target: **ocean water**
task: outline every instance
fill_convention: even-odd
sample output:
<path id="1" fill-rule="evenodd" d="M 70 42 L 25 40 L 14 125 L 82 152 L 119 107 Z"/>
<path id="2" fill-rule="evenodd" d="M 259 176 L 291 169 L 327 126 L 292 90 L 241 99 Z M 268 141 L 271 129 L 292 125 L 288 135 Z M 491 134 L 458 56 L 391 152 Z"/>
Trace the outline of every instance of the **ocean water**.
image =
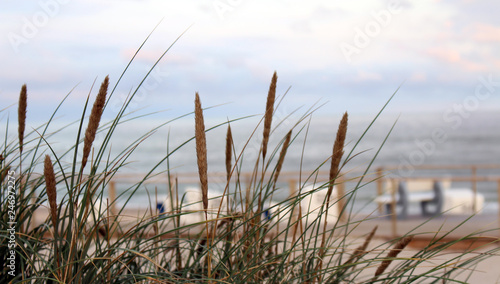
<path id="1" fill-rule="evenodd" d="M 465 115 L 441 113 L 385 114 L 378 118 L 362 137 L 375 115 L 350 115 L 344 158 L 351 157 L 342 170 L 350 176 L 359 176 L 372 164 L 367 173 L 374 173 L 378 166 L 394 166 L 388 177 L 432 176 L 440 177 L 470 176 L 470 170 L 417 170 L 420 165 L 475 165 L 500 164 L 500 112 L 472 112 Z M 269 144 L 268 157 L 272 157 L 270 169 L 275 165 L 280 150 L 279 145 L 289 130 L 293 128 L 293 141 L 287 152 L 282 172 L 303 172 L 305 176 L 319 167 L 327 172 L 338 125 L 342 115 L 302 117 L 294 113 L 278 115 L 273 122 L 273 130 Z M 119 173 L 142 175 L 154 168 L 156 172 L 166 171 L 168 167 L 172 173 L 193 173 L 197 172 L 195 145 L 193 138 L 194 132 L 194 119 L 192 116 L 164 125 L 137 146 Z M 257 117 L 231 122 L 235 150 L 238 155 L 242 172 L 249 171 L 254 167 L 260 147 L 262 128 Z M 154 128 L 170 118 L 160 119 L 140 119 L 124 123 L 118 127 L 107 149 L 111 160 Z M 210 173 L 225 173 L 225 153 L 226 119 L 206 119 L 206 129 L 215 128 L 207 131 L 208 165 Z M 75 141 L 77 126 L 73 125 L 46 139 L 57 153 L 64 153 Z M 369 174 L 362 183 L 367 183 L 357 193 L 356 208 L 374 209 L 372 199 L 376 194 L 375 184 L 369 182 L 374 176 Z M 147 190 L 151 194 L 157 191 L 162 198 L 168 190 L 165 182 L 159 182 L 140 189 L 131 201 L 131 205 L 141 206 L 149 200 Z M 480 182 L 477 189 L 485 196 L 488 203 L 497 204 L 497 182 Z M 282 193 L 275 196 L 279 201 L 288 195 L 288 180 L 281 180 Z M 478 175 L 500 176 L 500 169 L 478 170 Z M 180 178 L 179 190 L 181 194 L 189 187 L 196 186 L 192 179 L 184 184 Z M 211 190 L 223 192 L 224 184 L 210 183 Z M 105 137 L 104 132 L 97 135 L 95 145 L 100 145 Z M 132 184 L 120 183 L 117 188 L 119 193 Z M 471 187 L 470 183 L 454 183 L 453 187 Z M 63 163 L 69 165 L 72 160 L 71 156 L 61 158 Z M 353 190 L 355 183 L 346 183 L 346 191 Z M 52 130 L 59 129 L 55 125 Z"/>

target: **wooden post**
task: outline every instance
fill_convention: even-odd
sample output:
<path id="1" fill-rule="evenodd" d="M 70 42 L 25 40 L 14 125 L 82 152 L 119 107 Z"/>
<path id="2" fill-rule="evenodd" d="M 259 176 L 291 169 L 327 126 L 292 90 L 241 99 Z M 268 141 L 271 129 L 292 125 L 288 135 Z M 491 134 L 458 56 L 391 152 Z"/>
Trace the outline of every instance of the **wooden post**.
<path id="1" fill-rule="evenodd" d="M 114 217 L 116 214 L 115 202 L 116 198 L 116 185 L 115 181 L 111 180 L 109 183 L 108 194 L 109 209 L 108 209 Z"/>
<path id="2" fill-rule="evenodd" d="M 164 213 L 173 214 L 179 213 L 177 211 L 178 207 L 176 201 L 177 195 L 174 196 L 174 190 L 176 187 L 174 188 L 174 182 L 172 179 L 172 175 L 171 177 L 170 172 L 169 171 L 166 175 L 167 179 L 166 183 L 167 187 L 167 195 L 166 199 L 161 201 L 165 203 L 164 206 Z M 174 178 L 177 179 L 177 177 Z"/>
<path id="3" fill-rule="evenodd" d="M 474 215 L 477 211 L 476 205 L 477 197 L 477 168 L 476 166 L 472 166 L 471 171 L 472 169 L 472 180 L 473 198 L 473 205 L 472 207 L 473 213 Z"/>
<path id="4" fill-rule="evenodd" d="M 339 181 L 337 187 L 336 185 L 337 191 L 336 193 L 337 197 L 337 204 L 338 212 L 339 216 L 338 217 L 341 222 L 345 221 L 345 214 L 343 214 L 344 208 L 346 203 L 345 200 L 345 189 L 344 178 L 341 174 L 338 179 Z"/>
<path id="5" fill-rule="evenodd" d="M 377 196 L 381 196 L 383 193 L 383 167 L 379 167 L 377 170 L 377 183 L 376 181 L 377 189 Z M 383 205 L 380 203 L 377 204 L 379 214 L 383 214 Z"/>
<path id="6" fill-rule="evenodd" d="M 296 197 L 297 193 L 297 190 L 296 185 L 297 181 L 293 179 L 289 180 L 289 186 L 290 198 Z M 297 218 L 299 206 L 294 206 L 292 207 L 291 216 L 291 220 L 290 224 L 295 224 L 295 223 L 297 220 Z"/>
<path id="7" fill-rule="evenodd" d="M 301 218 L 302 216 L 300 211 L 298 210 L 301 210 L 301 202 L 296 202 L 296 206 L 292 206 L 290 216 L 291 220 L 288 222 L 287 227 L 290 225 L 293 227 L 292 234 L 292 243 L 294 244 L 296 243 L 297 233 L 299 226 L 299 217 Z M 297 180 L 291 179 L 290 178 L 289 183 L 290 200 L 293 204 L 292 198 L 297 197 Z M 279 228 L 279 219 L 277 222 L 277 233 L 280 234 L 281 232 Z M 293 252 L 291 256 L 293 260 L 296 256 L 296 252 Z"/>
<path id="8" fill-rule="evenodd" d="M 497 193 L 498 205 L 500 205 L 500 179 L 498 179 L 497 182 Z M 499 229 L 500 227 L 500 209 L 498 210 L 497 210 L 498 212 L 499 217 L 498 215 Z"/>
<path id="9" fill-rule="evenodd" d="M 392 211 L 391 220 L 391 226 L 392 236 L 395 238 L 397 235 L 397 221 L 396 202 L 397 185 L 397 181 L 396 179 L 392 179 L 391 182 L 392 187 L 391 196 L 392 197 L 391 204 L 391 213 Z"/>

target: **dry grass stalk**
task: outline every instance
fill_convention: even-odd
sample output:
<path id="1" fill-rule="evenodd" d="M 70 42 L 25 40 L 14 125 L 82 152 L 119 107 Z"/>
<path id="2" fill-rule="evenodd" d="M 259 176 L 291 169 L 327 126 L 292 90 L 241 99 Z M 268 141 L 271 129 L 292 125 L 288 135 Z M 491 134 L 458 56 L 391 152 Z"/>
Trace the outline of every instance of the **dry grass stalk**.
<path id="1" fill-rule="evenodd" d="M 414 236 L 406 236 L 398 241 L 398 242 L 394 247 L 394 248 L 390 250 L 386 257 L 386 260 L 382 261 L 382 262 L 377 269 L 373 278 L 372 281 L 373 282 L 385 271 L 392 262 L 397 255 L 412 241 L 413 237 Z"/>
<path id="2" fill-rule="evenodd" d="M 8 173 L 10 169 L 10 166 L 6 166 L 8 167 L 2 169 L 1 172 L 0 178 L 0 182 L 3 182 Z M 0 167 L 1 165 L 1 164 L 4 160 L 3 155 L 0 154 Z"/>
<path id="3" fill-rule="evenodd" d="M 106 98 L 109 82 L 109 76 L 106 76 L 101 86 L 95 101 L 92 108 L 91 113 L 88 125 L 85 134 L 83 154 L 81 170 L 82 172 L 85 167 L 87 163 L 91 148 L 95 138 L 96 134 L 102 115 L 105 104 Z"/>
<path id="4" fill-rule="evenodd" d="M 226 137 L 225 159 L 226 172 L 227 178 L 227 188 L 229 188 L 229 183 L 231 178 L 232 162 L 232 148 L 233 140 L 231 128 L 229 124 L 228 125 Z M 230 206 L 229 193 L 228 191 L 227 202 L 227 206 L 228 214 L 230 210 Z"/>
<path id="5" fill-rule="evenodd" d="M 334 184 L 335 180 L 338 175 L 340 162 L 342 158 L 344 151 L 344 145 L 346 136 L 348 121 L 348 115 L 346 111 L 343 116 L 340 123 L 337 133 L 336 139 L 334 144 L 332 157 L 331 162 L 331 166 L 329 174 L 329 179 L 330 181 L 327 196 L 327 202 L 330 199 Z"/>
<path id="6" fill-rule="evenodd" d="M 363 254 L 366 252 L 366 249 L 371 241 L 376 232 L 378 228 L 378 226 L 375 226 L 365 240 L 364 243 L 357 248 L 356 248 L 354 252 L 349 259 L 345 262 L 343 266 L 347 265 L 351 263 L 357 259 Z"/>
<path id="7" fill-rule="evenodd" d="M 7 175 L 10 170 L 10 168 L 12 167 L 8 166 L 2 170 L 1 173 L 0 182 L 3 182 L 5 179 Z"/>
<path id="8" fill-rule="evenodd" d="M 323 256 L 326 254 L 325 245 L 326 230 L 328 221 L 328 212 L 330 204 L 330 200 L 334 185 L 339 172 L 339 167 L 344 151 L 344 145 L 346 136 L 348 121 L 348 115 L 346 111 L 343 116 L 339 125 L 336 137 L 333 148 L 333 152 L 331 161 L 331 165 L 329 175 L 329 183 L 326 200 L 326 206 L 323 233 L 321 245 L 319 253 L 319 262 L 318 267 L 319 272 L 322 268 L 323 262 Z M 321 283 L 321 276 L 319 279 Z"/>
<path id="9" fill-rule="evenodd" d="M 276 185 L 277 180 L 281 171 L 287 151 L 289 145 L 291 140 L 292 131 L 290 130 L 287 134 L 281 150 L 278 162 L 276 169 L 276 172 L 274 178 L 274 185 Z"/>
<path id="10" fill-rule="evenodd" d="M 23 151 L 24 141 L 24 135 L 26 123 L 27 101 L 27 88 L 26 84 L 23 84 L 20 93 L 18 105 L 18 136 L 19 144 L 20 158 L 19 156 L 20 162 L 20 166 L 21 177 L 19 181 L 20 183 L 19 189 L 20 193 L 20 200 L 24 200 L 24 179 L 22 176 L 22 160 L 21 156 Z M 20 233 L 24 232 L 24 224 L 21 224 L 20 229 Z M 23 213 L 20 213 L 20 218 L 23 219 Z"/>
<path id="11" fill-rule="evenodd" d="M 348 121 L 348 115 L 346 111 L 343 116 L 339 125 L 339 126 L 333 148 L 333 151 L 331 161 L 331 165 L 329 175 L 329 183 L 326 200 L 326 216 L 328 215 L 328 211 L 330 203 L 330 200 L 334 185 L 339 173 L 339 167 L 344 151 L 344 145 L 346 136 Z M 326 231 L 327 221 L 328 217 L 326 217 L 324 223 L 324 228 Z M 322 248 L 324 244 L 322 241 Z M 323 238 L 324 241 L 324 235 Z"/>
<path id="12" fill-rule="evenodd" d="M 27 88 L 26 84 L 23 84 L 20 93 L 18 105 L 18 136 L 19 144 L 20 158 L 19 156 L 20 162 L 20 169 L 21 177 L 19 180 L 20 183 L 19 188 L 20 195 L 20 200 L 24 200 L 24 177 L 22 177 L 22 158 L 21 158 L 23 150 L 24 142 L 24 135 L 26 124 L 27 100 Z M 20 229 L 20 233 L 24 232 L 24 224 L 21 224 Z M 23 219 L 23 213 L 20 213 L 20 219 Z"/>
<path id="13" fill-rule="evenodd" d="M 275 71 L 273 75 L 268 93 L 266 104 L 266 108 L 264 118 L 264 127 L 262 143 L 261 150 L 262 148 L 262 161 L 263 165 L 262 170 L 262 178 L 264 178 L 265 167 L 264 167 L 267 150 L 271 129 L 272 119 L 274 111 L 274 105 L 276 92 L 277 74 Z M 257 215 L 255 221 L 256 224 L 260 223 L 261 217 L 261 210 L 263 210 L 262 201 L 262 193 L 263 189 L 261 188 L 258 198 L 257 207 L 258 208 L 256 213 Z M 256 167 L 254 168 L 254 172 L 257 174 L 259 158 L 256 162 Z M 258 238 L 258 234 L 256 234 L 256 243 Z M 257 180 L 257 176 L 256 174 L 254 176 Z M 259 247 L 256 248 L 259 250 Z"/>
<path id="14" fill-rule="evenodd" d="M 49 202 L 50 209 L 52 220 L 53 225 L 55 230 L 57 229 L 57 202 L 56 181 L 55 176 L 51 160 L 49 155 L 46 155 L 44 163 L 44 176 L 46 185 L 46 189 Z"/>
<path id="15" fill-rule="evenodd" d="M 182 261 L 181 254 L 180 241 L 179 243 L 180 237 L 180 233 L 178 229 L 180 226 L 180 215 L 177 215 L 177 220 L 176 225 L 177 223 L 176 233 L 177 234 L 175 240 L 175 249 L 177 268 L 178 271 L 182 270 Z M 179 198 L 178 189 L 178 178 L 176 175 L 175 180 L 175 211 L 174 209 L 175 214 L 179 214 L 180 212 Z"/>
<path id="16" fill-rule="evenodd" d="M 207 234 L 207 238 L 204 239 L 205 245 L 207 242 L 209 247 L 210 243 L 210 232 L 208 226 L 208 180 L 207 151 L 205 131 L 203 112 L 198 92 L 195 97 L 195 131 L 196 149 L 198 169 L 201 186 L 203 207 L 205 214 L 205 218 L 207 221 L 205 224 Z M 208 257 L 206 258 L 208 271 L 208 277 L 211 278 L 211 253 L 212 252 L 208 251 Z M 200 244 L 200 248 L 201 247 L 205 246 Z"/>
<path id="17" fill-rule="evenodd" d="M 203 206 L 207 219 L 208 199 L 208 190 L 207 159 L 207 151 L 205 131 L 203 112 L 198 92 L 196 93 L 195 102 L 195 130 L 196 148 L 197 160 L 199 175 L 201 186 Z"/>
<path id="18" fill-rule="evenodd" d="M 26 84 L 24 84 L 21 89 L 18 106 L 18 129 L 19 149 L 22 154 L 23 149 L 24 139 L 24 134 L 26 122 L 27 102 L 27 89 Z"/>
<path id="19" fill-rule="evenodd" d="M 49 155 L 46 154 L 44 162 L 44 175 L 46 186 L 46 190 L 48 198 L 50 209 L 51 217 L 54 229 L 54 234 L 57 234 L 57 222 L 58 218 L 57 211 L 57 197 L 56 180 L 54 171 L 51 160 Z M 54 247 L 54 254 L 56 255 L 58 270 L 61 266 L 61 262 L 60 255 L 58 251 L 57 241 Z M 58 271 L 58 276 L 60 280 L 62 277 L 62 271 Z"/>
<path id="20" fill-rule="evenodd" d="M 233 140 L 232 133 L 230 125 L 228 125 L 226 137 L 225 157 L 225 164 L 226 168 L 227 180 L 229 183 L 231 173 L 232 165 L 232 148 Z"/>
<path id="21" fill-rule="evenodd" d="M 274 109 L 275 96 L 276 92 L 277 74 L 278 73 L 274 72 L 269 90 L 267 98 L 265 115 L 264 120 L 264 128 L 262 144 L 262 152 L 263 158 L 264 160 L 267 152 L 267 146 L 269 139 L 270 132 L 272 120 Z"/>

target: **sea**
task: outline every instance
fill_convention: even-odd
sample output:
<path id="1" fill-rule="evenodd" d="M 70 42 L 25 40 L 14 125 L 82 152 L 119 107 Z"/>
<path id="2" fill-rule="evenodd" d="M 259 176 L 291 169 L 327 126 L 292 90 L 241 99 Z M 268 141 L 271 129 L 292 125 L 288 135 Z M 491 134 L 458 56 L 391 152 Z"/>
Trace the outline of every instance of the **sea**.
<path id="1" fill-rule="evenodd" d="M 348 177 L 365 176 L 361 183 L 347 182 L 345 187 L 346 193 L 356 189 L 356 199 L 352 201 L 354 210 L 367 212 L 375 209 L 373 199 L 376 195 L 375 172 L 379 167 L 392 168 L 384 174 L 388 177 L 406 177 L 429 176 L 438 178 L 455 177 L 466 177 L 472 174 L 471 169 L 437 169 L 423 170 L 418 167 L 429 165 L 447 167 L 479 165 L 476 175 L 500 178 L 500 168 L 480 169 L 482 165 L 500 164 L 500 111 L 480 111 L 455 113 L 447 111 L 446 112 L 393 113 L 350 115 L 343 159 L 342 173 Z M 171 118 L 156 119 L 139 118 L 124 122 L 118 125 L 105 149 L 103 166 L 108 159 L 110 166 L 125 161 L 118 173 L 142 176 L 149 172 L 155 174 L 169 171 L 172 176 L 198 172 L 194 135 L 194 116 L 190 115 L 167 123 Z M 301 172 L 306 177 L 317 169 L 328 171 L 337 130 L 342 114 L 321 115 L 292 113 L 274 116 L 265 165 L 269 165 L 268 171 L 272 171 L 277 162 L 284 137 L 291 129 L 293 138 L 285 157 L 282 172 Z M 237 158 L 238 171 L 249 172 L 253 170 L 260 154 L 263 125 L 262 117 L 257 116 L 238 119 L 218 118 L 206 118 L 205 123 L 207 142 L 208 173 L 224 175 L 225 171 L 225 149 L 227 128 L 230 124 L 234 143 L 233 166 Z M 61 158 L 61 163 L 66 166 L 72 165 L 74 151 L 64 154 L 75 143 L 78 124 L 72 124 L 62 129 L 63 123 L 56 121 L 46 136 L 47 142 Z M 125 192 L 132 184 L 121 181 L 117 175 L 117 191 L 122 203 L 128 202 L 128 206 L 140 207 L 152 202 L 152 195 L 163 197 L 169 193 L 165 182 L 147 184 L 140 188 L 130 200 Z M 493 181 L 477 183 L 478 191 L 485 196 L 486 203 L 485 212 L 496 212 L 498 208 L 498 182 Z M 288 196 L 289 180 L 280 179 L 278 183 L 279 193 L 274 196 L 278 202 Z M 107 131 L 105 127 L 96 137 L 94 156 L 107 138 Z M 198 185 L 191 180 L 185 183 L 179 178 L 179 194 Z M 224 183 L 210 182 L 209 187 L 212 192 L 223 192 Z M 452 187 L 472 187 L 471 182 L 453 182 Z M 312 181 L 305 178 L 300 178 L 303 186 Z M 15 138 L 14 127 L 11 127 L 9 138 Z M 262 161 L 259 157 L 259 171 L 262 171 Z M 127 156 L 126 160 L 117 158 Z"/>

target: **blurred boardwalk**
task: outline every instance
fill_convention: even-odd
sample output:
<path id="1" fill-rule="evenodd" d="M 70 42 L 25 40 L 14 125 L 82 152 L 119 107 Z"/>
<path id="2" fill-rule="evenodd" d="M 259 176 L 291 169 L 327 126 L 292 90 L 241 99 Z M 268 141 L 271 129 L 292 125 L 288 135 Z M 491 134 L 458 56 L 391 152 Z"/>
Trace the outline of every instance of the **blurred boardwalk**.
<path id="1" fill-rule="evenodd" d="M 353 218 L 346 224 L 344 224 L 343 231 L 354 237 L 360 237 L 367 234 L 376 226 L 378 226 L 376 237 L 381 239 L 389 240 L 409 234 L 416 236 L 412 243 L 416 246 L 424 246 L 433 240 L 440 239 L 439 243 L 448 242 L 453 242 L 463 238 L 467 238 L 472 240 L 459 242 L 451 247 L 460 250 L 462 250 L 494 243 L 498 246 L 500 237 L 499 222 L 498 215 L 494 214 L 479 214 L 474 216 L 466 215 L 445 215 L 429 218 L 425 218 L 421 216 L 412 216 L 404 220 L 397 220 L 395 229 L 392 220 L 386 216 L 360 216 Z"/>

